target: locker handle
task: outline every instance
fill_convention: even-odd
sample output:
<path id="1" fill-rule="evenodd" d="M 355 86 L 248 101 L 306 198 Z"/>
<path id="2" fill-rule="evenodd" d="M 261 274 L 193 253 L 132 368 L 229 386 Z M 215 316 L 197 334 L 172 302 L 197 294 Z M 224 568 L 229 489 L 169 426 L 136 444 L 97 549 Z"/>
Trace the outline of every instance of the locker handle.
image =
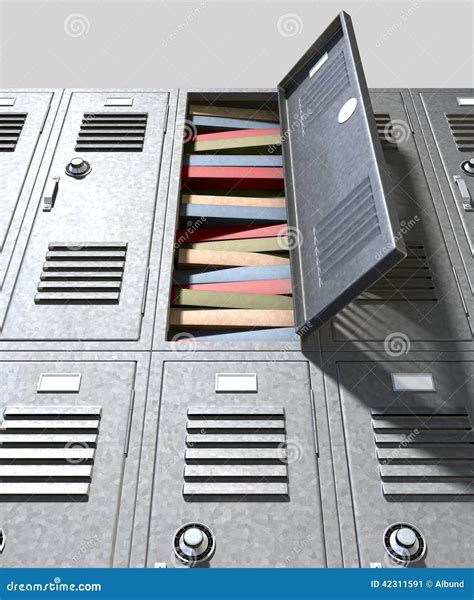
<path id="1" fill-rule="evenodd" d="M 58 191 L 60 176 L 55 176 L 50 179 L 45 189 L 43 199 L 43 212 L 50 212 L 54 206 Z"/>
<path id="2" fill-rule="evenodd" d="M 474 209 L 473 199 L 472 198 L 466 183 L 462 176 L 457 175 L 453 177 L 456 184 L 457 184 L 460 192 L 464 210 L 469 211 L 473 211 Z"/>

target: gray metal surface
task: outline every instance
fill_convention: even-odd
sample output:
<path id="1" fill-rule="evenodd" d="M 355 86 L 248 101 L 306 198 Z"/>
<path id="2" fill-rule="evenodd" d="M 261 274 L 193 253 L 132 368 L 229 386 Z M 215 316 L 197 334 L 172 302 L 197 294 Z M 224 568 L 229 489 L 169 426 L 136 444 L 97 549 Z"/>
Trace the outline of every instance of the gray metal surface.
<path id="1" fill-rule="evenodd" d="M 1 351 L 0 521 L 6 542 L 0 557 L 0 566 L 75 566 L 154 567 L 156 562 L 178 567 L 172 544 L 173 535 L 184 524 L 199 520 L 216 535 L 216 550 L 209 566 L 357 567 L 380 561 L 384 567 L 394 566 L 384 549 L 383 532 L 394 523 L 412 523 L 426 538 L 427 557 L 416 566 L 464 566 L 472 533 L 472 353 L 457 354 L 458 349 L 474 351 L 469 314 L 474 308 L 470 275 L 472 255 L 443 161 L 453 135 L 437 146 L 439 131 L 429 105 L 459 96 L 458 90 L 440 92 L 372 91 L 371 96 L 393 198 L 403 222 L 419 217 L 406 233 L 412 264 L 399 265 L 407 282 L 391 296 L 385 284 L 396 285 L 395 271 L 353 302 L 319 333 L 302 342 L 192 342 L 184 345 L 166 341 L 186 107 L 188 100 L 277 104 L 273 90 L 193 90 L 178 92 L 126 91 L 138 100 L 123 112 L 148 112 L 144 152 L 83 152 L 93 171 L 80 181 L 63 173 L 74 151 L 84 111 L 115 111 L 102 100 L 126 92 L 55 91 L 43 133 L 39 136 L 4 246 L 9 255 L 0 301 L 5 320 L 0 339 Z M 221 373 L 257 373 L 257 392 L 217 393 L 215 377 Z M 432 372 L 434 391 L 393 392 L 393 375 Z M 109 279 L 98 266 L 104 247 L 109 259 L 124 261 L 123 278 L 110 277 L 119 304 L 101 304 Z M 52 211 L 42 211 L 43 190 L 56 170 L 61 176 Z M 393 334 L 404 334 L 409 342 L 400 352 L 386 343 Z M 76 288 L 90 295 L 86 303 L 62 304 L 64 292 L 78 300 Z M 401 121 L 407 125 L 403 139 L 394 139 L 391 129 Z M 35 303 L 35 296 L 48 292 L 54 304 Z M 126 250 L 112 250 L 104 242 L 127 244 Z M 170 104 L 168 131 L 164 135 L 165 105 Z M 82 271 L 86 254 L 94 270 Z M 87 285 L 80 284 L 79 272 L 87 273 Z M 441 537 L 438 522 L 447 523 Z M 325 353 L 318 354 L 320 336 Z M 416 430 L 406 445 L 407 432 Z"/>
<path id="2" fill-rule="evenodd" d="M 472 430 L 472 391 L 473 364 L 469 359 L 439 354 L 431 357 L 387 361 L 385 356 L 374 357 L 373 362 L 351 353 L 346 361 L 330 360 L 327 365 L 328 404 L 335 437 L 343 434 L 346 446 L 335 451 L 347 461 L 347 467 L 339 473 L 338 491 L 348 495 L 341 498 L 340 511 L 352 504 L 361 567 L 369 567 L 371 562 L 380 562 L 386 566 L 391 566 L 384 554 L 382 543 L 384 530 L 393 523 L 410 522 L 421 530 L 427 542 L 427 553 L 423 563 L 416 565 L 431 567 L 456 567 L 469 566 L 469 538 L 472 531 L 472 471 L 472 454 L 469 443 L 457 441 L 449 442 L 439 437 L 434 441 L 417 437 L 423 433 L 450 430 L 456 431 L 461 424 L 456 416 L 459 405 L 466 405 L 471 419 L 462 422 L 463 432 L 467 434 Z M 431 372 L 437 388 L 434 392 L 393 392 L 391 376 L 395 372 Z M 373 410 L 378 416 L 383 407 L 388 408 L 386 422 L 403 434 L 402 442 L 390 441 L 382 449 L 374 435 Z M 410 417 L 397 417 L 394 413 L 404 414 L 410 413 Z M 401 418 L 411 419 L 410 423 L 400 423 Z"/>
<path id="3" fill-rule="evenodd" d="M 311 384 L 308 365 L 306 361 L 266 362 L 216 362 L 208 361 L 165 362 L 163 374 L 154 489 L 147 564 L 171 561 L 173 533 L 187 522 L 202 522 L 212 530 L 216 539 L 216 550 L 210 566 L 255 567 L 320 567 L 326 565 L 319 470 L 313 428 Z M 265 428 L 276 420 L 268 420 L 268 414 L 281 417 L 278 426 L 286 431 L 286 443 L 266 442 L 263 448 L 254 442 L 225 442 L 222 448 L 186 448 L 187 412 L 203 406 L 223 417 L 219 410 L 226 406 L 226 413 L 260 412 L 260 422 L 248 421 L 244 431 L 264 434 Z M 215 393 L 215 373 L 252 372 L 258 376 L 258 393 Z M 227 482 L 218 481 L 218 474 L 209 471 L 194 483 L 185 482 L 187 468 L 201 468 L 233 469 Z M 263 471 L 270 466 L 288 468 L 287 481 L 272 482 Z M 259 471 L 253 480 L 243 480 L 249 467 Z M 279 391 L 290 376 L 293 383 L 283 396 Z M 215 430 L 204 423 L 199 427 L 204 435 Z"/>
<path id="4" fill-rule="evenodd" d="M 350 16 L 343 12 L 330 25 L 278 86 L 285 176 L 285 188 L 289 226 L 299 232 L 301 240 L 290 252 L 293 279 L 295 323 L 298 333 L 305 335 L 319 328 L 360 293 L 403 258 L 405 254 L 404 238 L 398 235 L 399 221 L 393 206 L 382 158 L 382 152 Z"/>

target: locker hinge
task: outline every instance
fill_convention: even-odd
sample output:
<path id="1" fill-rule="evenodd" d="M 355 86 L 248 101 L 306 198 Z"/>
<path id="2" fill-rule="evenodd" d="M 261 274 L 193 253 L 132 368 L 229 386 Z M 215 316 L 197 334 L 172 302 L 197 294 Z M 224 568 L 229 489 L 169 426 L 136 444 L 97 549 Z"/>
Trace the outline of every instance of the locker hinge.
<path id="1" fill-rule="evenodd" d="M 127 425 L 125 441 L 124 446 L 124 455 L 126 456 L 128 455 L 129 445 L 131 434 L 132 417 L 133 413 L 135 396 L 135 391 L 136 390 L 132 389 L 131 394 L 128 414 L 127 419 Z"/>
<path id="2" fill-rule="evenodd" d="M 168 127 L 169 111 L 169 104 L 167 104 L 166 109 L 165 121 L 164 126 L 164 134 L 168 133 L 167 132 Z"/>
<path id="3" fill-rule="evenodd" d="M 150 274 L 150 270 L 148 267 L 146 272 L 144 286 L 142 301 L 141 310 L 142 317 L 145 314 L 146 300 L 148 288 L 149 278 Z"/>
<path id="4" fill-rule="evenodd" d="M 316 456 L 320 457 L 319 456 L 319 445 L 317 429 L 316 411 L 315 402 L 315 398 L 313 389 L 310 390 L 311 401 L 312 423 L 313 427 L 313 431 L 315 450 Z"/>

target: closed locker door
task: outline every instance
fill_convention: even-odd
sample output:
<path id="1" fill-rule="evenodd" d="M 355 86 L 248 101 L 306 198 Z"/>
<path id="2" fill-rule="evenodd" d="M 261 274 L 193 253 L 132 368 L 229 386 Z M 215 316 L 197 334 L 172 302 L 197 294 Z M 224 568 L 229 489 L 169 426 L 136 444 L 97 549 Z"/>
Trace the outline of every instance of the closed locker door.
<path id="1" fill-rule="evenodd" d="M 53 96 L 53 92 L 0 92 L 0 282 L 3 283 L 29 197 L 29 180 L 35 176 L 36 172 L 30 172 L 34 168 L 38 169 L 38 161 L 34 164 L 35 153 L 39 148 L 40 135 L 48 133 L 43 130 Z"/>
<path id="2" fill-rule="evenodd" d="M 3 362 L 0 377 L 1 400 L 0 405 L 0 523 L 4 544 L 0 557 L 1 567 L 111 567 L 112 563 L 117 520 L 120 508 L 128 419 L 136 368 L 133 362 L 113 363 L 99 362 Z"/>
<path id="3" fill-rule="evenodd" d="M 49 172 L 44 196 L 50 200 L 42 204 L 44 210 L 38 210 L 32 232 L 3 326 L 3 339 L 55 340 L 137 340 L 140 334 L 143 295 L 146 282 L 168 104 L 168 93 L 140 93 L 116 95 L 78 92 L 70 95 L 61 133 Z"/>
<path id="4" fill-rule="evenodd" d="M 318 465 L 313 428 L 313 408 L 308 362 L 289 361 L 285 362 L 169 362 L 164 365 L 158 438 L 158 449 L 148 556 L 149 566 L 162 562 L 172 567 L 183 566 L 179 557 L 183 527 L 196 522 L 204 526 L 212 536 L 202 554 L 212 567 L 325 567 L 326 563 Z"/>

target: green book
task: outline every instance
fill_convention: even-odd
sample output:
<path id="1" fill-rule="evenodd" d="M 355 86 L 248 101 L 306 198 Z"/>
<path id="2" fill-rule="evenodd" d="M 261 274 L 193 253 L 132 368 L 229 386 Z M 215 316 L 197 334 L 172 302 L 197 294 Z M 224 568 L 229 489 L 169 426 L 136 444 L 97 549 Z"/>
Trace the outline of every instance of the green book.
<path id="1" fill-rule="evenodd" d="M 255 309 L 284 310 L 292 310 L 293 306 L 292 298 L 287 296 L 264 294 L 242 293 L 198 290 L 178 289 L 175 294 L 173 306 L 184 306 L 224 308 Z"/>

